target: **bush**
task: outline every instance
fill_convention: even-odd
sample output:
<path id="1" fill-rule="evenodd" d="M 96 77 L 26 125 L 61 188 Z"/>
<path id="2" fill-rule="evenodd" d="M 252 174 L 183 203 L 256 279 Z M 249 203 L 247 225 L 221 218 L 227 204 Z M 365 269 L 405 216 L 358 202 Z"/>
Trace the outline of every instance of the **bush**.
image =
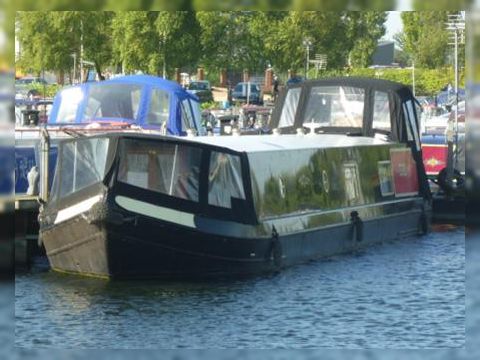
<path id="1" fill-rule="evenodd" d="M 40 95 L 41 97 L 52 98 L 56 95 L 56 93 L 62 89 L 62 86 L 55 84 L 41 85 L 43 84 L 32 84 L 27 87 L 28 91 L 33 90 L 37 91 Z M 45 90 L 45 94 L 44 96 L 44 92 Z"/>
<path id="2" fill-rule="evenodd" d="M 204 110 L 211 109 L 215 109 L 219 107 L 219 103 L 214 101 L 210 101 L 212 102 L 207 102 L 201 103 L 201 109 Z"/>

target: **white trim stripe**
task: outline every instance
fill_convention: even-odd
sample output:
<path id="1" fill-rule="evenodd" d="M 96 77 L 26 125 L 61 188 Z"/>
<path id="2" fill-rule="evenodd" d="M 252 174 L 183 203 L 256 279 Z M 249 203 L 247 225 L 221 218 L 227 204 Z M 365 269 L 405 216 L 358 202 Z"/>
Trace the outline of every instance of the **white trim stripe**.
<path id="1" fill-rule="evenodd" d="M 127 210 L 133 212 L 143 215 L 162 220 L 182 225 L 191 228 L 195 228 L 194 216 L 193 214 L 151 204 L 137 200 L 122 196 L 116 196 L 115 201 L 118 205 Z"/>
<path id="2" fill-rule="evenodd" d="M 102 199 L 102 195 L 97 195 L 87 199 L 67 208 L 63 209 L 58 212 L 54 223 L 57 224 L 61 222 L 65 221 L 74 217 L 91 209 L 91 207 Z"/>

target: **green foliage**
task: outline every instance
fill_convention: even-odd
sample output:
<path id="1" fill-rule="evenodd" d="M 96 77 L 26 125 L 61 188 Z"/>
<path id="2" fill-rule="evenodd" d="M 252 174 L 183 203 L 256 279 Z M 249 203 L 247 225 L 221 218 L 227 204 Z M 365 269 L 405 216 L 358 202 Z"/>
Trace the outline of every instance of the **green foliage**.
<path id="1" fill-rule="evenodd" d="M 214 109 L 218 109 L 219 107 L 219 103 L 214 101 L 210 101 L 212 102 L 205 102 L 201 103 L 201 109 L 203 110 Z"/>
<path id="2" fill-rule="evenodd" d="M 351 66 L 356 67 L 366 67 L 370 65 L 372 56 L 376 49 L 378 41 L 385 33 L 385 28 L 384 24 L 387 18 L 387 14 L 385 12 L 373 11 L 364 11 L 362 12 L 350 12 L 349 15 L 351 24 L 349 37 L 353 45 L 350 55 Z"/>
<path id="3" fill-rule="evenodd" d="M 38 84 L 32 84 L 28 85 L 27 90 L 36 90 L 43 97 L 49 98 L 53 98 L 57 93 L 59 91 L 62 89 L 62 86 L 57 84 L 51 84 L 45 85 L 37 83 Z"/>
<path id="4" fill-rule="evenodd" d="M 403 21 L 404 27 L 403 33 L 397 36 L 397 40 L 403 51 L 407 54 L 411 61 L 414 61 L 416 66 L 433 69 L 444 66 L 449 62 L 447 56 L 451 49 L 448 45 L 449 39 L 448 31 L 446 29 L 446 23 L 450 12 L 446 11 L 418 11 L 416 12 L 403 12 L 401 16 Z M 464 58 L 464 54 L 461 54 L 462 58 Z"/>
<path id="5" fill-rule="evenodd" d="M 265 13 L 249 12 L 239 12 L 201 11 L 195 14 L 201 27 L 201 35 L 200 40 L 203 50 L 202 63 L 209 69 L 214 69 L 218 70 L 223 68 L 240 71 L 244 69 L 257 70 L 266 68 L 266 54 L 264 50 L 262 34 L 258 25 L 260 19 L 266 18 Z M 263 26 L 269 26 L 264 23 Z"/>
<path id="6" fill-rule="evenodd" d="M 160 44 L 158 35 L 155 27 L 155 23 L 158 13 L 154 13 L 145 11 L 122 11 L 116 12 L 112 22 L 113 52 L 113 56 L 117 63 L 121 65 L 122 72 L 129 73 L 139 70 L 145 72 L 155 74 L 160 74 L 161 55 L 159 50 Z"/>
<path id="7" fill-rule="evenodd" d="M 97 72 L 101 73 L 102 69 L 111 62 L 111 52 L 110 24 L 113 14 L 109 12 L 88 12 L 64 11 L 62 12 L 21 12 L 17 13 L 18 29 L 18 38 L 21 44 L 21 56 L 18 62 L 19 66 L 26 71 L 38 74 L 44 70 L 58 71 L 63 73 L 69 71 L 73 65 L 73 54 L 80 60 L 82 37 L 83 33 L 83 59 L 94 62 Z"/>

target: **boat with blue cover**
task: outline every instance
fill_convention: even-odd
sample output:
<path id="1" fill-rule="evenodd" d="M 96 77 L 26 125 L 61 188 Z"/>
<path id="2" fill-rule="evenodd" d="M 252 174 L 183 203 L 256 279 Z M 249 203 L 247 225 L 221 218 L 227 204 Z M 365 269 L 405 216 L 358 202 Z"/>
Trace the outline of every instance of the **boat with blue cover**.
<path id="1" fill-rule="evenodd" d="M 16 124 L 15 135 L 15 193 L 19 195 L 27 193 L 29 186 L 29 172 L 40 172 L 40 140 L 43 127 L 47 129 L 50 139 L 49 173 L 53 174 L 56 162 L 58 141 L 78 136 L 86 136 L 111 131 L 134 131 L 155 132 L 168 135 L 185 136 L 189 132 L 202 135 L 200 104 L 196 96 L 187 92 L 177 83 L 156 77 L 143 75 L 120 77 L 100 82 L 92 82 L 66 88 L 62 90 L 55 96 L 47 123 L 39 125 L 35 112 L 26 112 L 25 116 Z M 41 173 L 40 176 L 30 176 L 31 180 L 44 178 Z"/>

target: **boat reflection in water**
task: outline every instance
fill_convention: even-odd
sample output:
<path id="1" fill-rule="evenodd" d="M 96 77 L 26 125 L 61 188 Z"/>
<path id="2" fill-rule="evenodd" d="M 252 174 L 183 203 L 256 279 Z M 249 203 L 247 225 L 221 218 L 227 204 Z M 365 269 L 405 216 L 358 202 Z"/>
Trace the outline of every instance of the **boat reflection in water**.
<path id="1" fill-rule="evenodd" d="M 50 200 L 40 215 L 41 234 L 52 268 L 56 270 L 113 278 L 158 277 L 190 277 L 220 275 L 243 275 L 272 271 L 312 259 L 354 250 L 376 243 L 428 232 L 430 195 L 421 158 L 416 115 L 410 90 L 396 83 L 357 79 L 336 79 L 303 84 L 287 89 L 272 121 L 276 129 L 273 135 L 182 138 L 143 134 L 116 133 L 65 141 L 60 146 L 58 163 Z M 297 130 L 307 126 L 311 129 L 310 134 Z"/>

